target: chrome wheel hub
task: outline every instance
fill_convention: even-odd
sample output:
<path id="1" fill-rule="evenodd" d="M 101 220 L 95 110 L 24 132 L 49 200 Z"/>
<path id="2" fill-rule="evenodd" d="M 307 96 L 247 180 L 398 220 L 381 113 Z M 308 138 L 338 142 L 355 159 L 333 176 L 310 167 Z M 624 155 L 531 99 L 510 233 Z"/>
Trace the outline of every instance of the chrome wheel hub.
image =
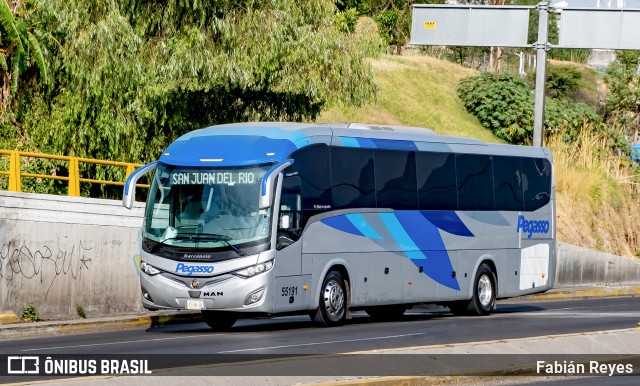
<path id="1" fill-rule="evenodd" d="M 344 308 L 344 293 L 341 287 L 338 282 L 334 280 L 330 280 L 326 285 L 324 291 L 324 306 L 327 312 L 327 314 L 333 318 L 339 318 Z"/>
<path id="2" fill-rule="evenodd" d="M 478 292 L 478 296 L 480 303 L 484 308 L 490 306 L 492 299 L 492 287 L 490 278 L 486 275 L 482 275 L 478 282 L 478 286 L 477 290 Z"/>

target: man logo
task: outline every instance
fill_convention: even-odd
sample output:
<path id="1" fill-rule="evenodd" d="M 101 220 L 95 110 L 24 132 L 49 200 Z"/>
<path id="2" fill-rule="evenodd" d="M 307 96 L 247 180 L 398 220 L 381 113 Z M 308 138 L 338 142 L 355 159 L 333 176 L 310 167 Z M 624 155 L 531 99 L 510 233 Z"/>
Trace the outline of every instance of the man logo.
<path id="1" fill-rule="evenodd" d="M 194 288 L 198 288 L 199 284 L 199 281 L 197 280 L 193 280 L 191 283 L 191 287 Z"/>

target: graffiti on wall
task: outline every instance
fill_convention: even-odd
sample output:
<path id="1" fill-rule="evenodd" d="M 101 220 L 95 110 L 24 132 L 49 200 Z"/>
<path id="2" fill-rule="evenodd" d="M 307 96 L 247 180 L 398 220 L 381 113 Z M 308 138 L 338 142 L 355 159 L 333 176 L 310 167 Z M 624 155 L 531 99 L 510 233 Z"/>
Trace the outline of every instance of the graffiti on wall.
<path id="1" fill-rule="evenodd" d="M 45 299 L 54 283 L 62 276 L 72 280 L 80 280 L 83 271 L 88 270 L 92 261 L 87 252 L 93 249 L 84 245 L 82 241 L 70 244 L 61 243 L 59 239 L 55 246 L 49 245 L 45 243 L 37 247 L 29 245 L 25 242 L 10 242 L 3 244 L 0 250 L 0 280 L 12 281 L 21 278 L 29 280 L 38 280 L 47 287 Z"/>

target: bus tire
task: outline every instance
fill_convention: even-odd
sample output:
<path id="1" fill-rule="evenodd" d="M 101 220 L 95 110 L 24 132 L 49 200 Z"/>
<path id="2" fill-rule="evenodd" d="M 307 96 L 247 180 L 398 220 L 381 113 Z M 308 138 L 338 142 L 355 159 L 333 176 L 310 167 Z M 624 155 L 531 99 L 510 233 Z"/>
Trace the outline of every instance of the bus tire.
<path id="1" fill-rule="evenodd" d="M 477 271 L 474 283 L 472 299 L 470 300 L 448 302 L 443 304 L 449 308 L 452 314 L 457 316 L 464 315 L 469 315 L 480 316 L 489 314 L 495 306 L 496 294 L 496 280 L 495 275 L 491 269 L 487 264 L 482 264 Z"/>
<path id="2" fill-rule="evenodd" d="M 404 314 L 407 309 L 407 307 L 403 305 L 392 305 L 390 306 L 385 306 L 371 307 L 365 308 L 365 312 L 371 317 L 382 320 L 394 320 L 400 318 Z"/>
<path id="3" fill-rule="evenodd" d="M 226 312 L 208 311 L 202 311 L 202 317 L 205 323 L 212 329 L 216 331 L 224 331 L 230 329 L 237 320 L 237 316 L 231 313 Z"/>
<path id="4" fill-rule="evenodd" d="M 473 293 L 473 297 L 469 303 L 468 310 L 469 314 L 474 315 L 488 315 L 495 306 L 496 296 L 496 279 L 495 275 L 491 269 L 487 264 L 482 264 L 477 271 L 474 282 Z"/>
<path id="5" fill-rule="evenodd" d="M 328 272 L 322 284 L 319 300 L 319 306 L 312 317 L 313 321 L 325 326 L 336 326 L 341 324 L 345 321 L 347 304 L 346 303 L 346 293 L 344 279 L 339 271 L 332 270 Z"/>

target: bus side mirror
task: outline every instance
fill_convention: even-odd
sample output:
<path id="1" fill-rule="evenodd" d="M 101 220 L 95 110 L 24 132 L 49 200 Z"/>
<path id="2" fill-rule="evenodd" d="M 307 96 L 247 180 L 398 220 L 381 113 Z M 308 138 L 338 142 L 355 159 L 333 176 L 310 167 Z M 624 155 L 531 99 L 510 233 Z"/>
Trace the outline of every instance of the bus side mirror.
<path id="1" fill-rule="evenodd" d="M 273 185 L 277 177 L 282 170 L 294 163 L 293 159 L 289 159 L 281 163 L 274 165 L 270 170 L 266 172 L 262 180 L 261 189 L 259 199 L 259 209 L 266 209 L 270 207 L 273 199 Z"/>
<path id="2" fill-rule="evenodd" d="M 157 161 L 144 165 L 133 172 L 129 175 L 126 181 L 124 186 L 122 202 L 124 206 L 128 209 L 132 208 L 135 196 L 136 183 L 141 177 L 150 171 L 155 169 L 157 166 Z"/>

